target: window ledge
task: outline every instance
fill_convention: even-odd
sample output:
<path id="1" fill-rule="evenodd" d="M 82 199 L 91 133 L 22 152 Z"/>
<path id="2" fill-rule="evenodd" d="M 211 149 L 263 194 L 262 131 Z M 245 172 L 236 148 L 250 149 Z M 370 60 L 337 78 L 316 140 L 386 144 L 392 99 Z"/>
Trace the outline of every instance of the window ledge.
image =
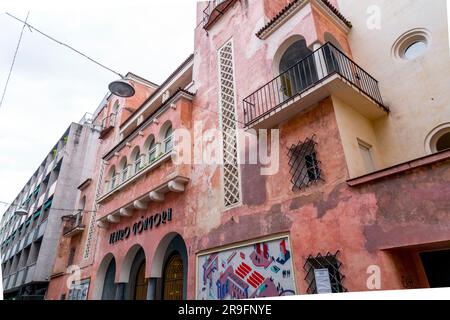
<path id="1" fill-rule="evenodd" d="M 387 168 L 359 177 L 347 180 L 347 184 L 352 187 L 358 186 L 375 181 L 398 174 L 402 173 L 418 168 L 429 165 L 448 160 L 450 159 L 450 150 L 446 150 L 441 152 L 429 155 L 400 164 Z"/>
<path id="2" fill-rule="evenodd" d="M 172 152 L 168 152 L 162 156 L 158 159 L 152 163 L 147 165 L 141 169 L 138 173 L 133 176 L 129 178 L 125 181 L 121 183 L 113 189 L 109 191 L 98 199 L 98 203 L 102 202 L 108 198 L 113 194 L 118 191 L 122 189 L 126 186 L 138 179 L 143 175 L 155 169 L 161 165 L 164 162 L 171 158 Z"/>

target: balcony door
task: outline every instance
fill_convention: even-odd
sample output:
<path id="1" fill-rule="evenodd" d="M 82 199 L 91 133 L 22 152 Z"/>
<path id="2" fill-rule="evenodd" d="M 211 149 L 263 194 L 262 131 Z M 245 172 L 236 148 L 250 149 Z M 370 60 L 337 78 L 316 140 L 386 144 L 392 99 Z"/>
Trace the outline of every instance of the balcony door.
<path id="1" fill-rule="evenodd" d="M 281 91 L 285 97 L 290 97 L 305 90 L 313 85 L 318 79 L 317 69 L 316 67 L 315 58 L 312 54 L 313 52 L 308 48 L 304 39 L 295 42 L 288 47 L 282 56 L 280 61 L 279 70 L 281 75 L 280 77 Z"/>

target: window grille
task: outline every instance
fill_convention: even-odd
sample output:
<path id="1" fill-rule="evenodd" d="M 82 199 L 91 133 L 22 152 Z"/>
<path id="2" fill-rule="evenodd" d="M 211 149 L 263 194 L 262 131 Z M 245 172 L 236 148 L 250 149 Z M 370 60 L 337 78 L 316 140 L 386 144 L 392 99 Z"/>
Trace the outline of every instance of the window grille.
<path id="1" fill-rule="evenodd" d="M 240 183 L 238 159 L 237 134 L 237 122 L 235 97 L 234 78 L 233 45 L 229 40 L 219 51 L 219 68 L 220 96 L 221 125 L 223 145 L 223 178 L 224 204 L 226 208 L 237 204 L 241 201 L 240 188 Z"/>
<path id="2" fill-rule="evenodd" d="M 328 293 L 333 293 L 346 292 L 347 290 L 342 284 L 345 277 L 341 272 L 342 263 L 337 258 L 340 252 L 338 251 L 334 254 L 328 253 L 325 255 L 318 254 L 315 256 L 310 255 L 307 259 L 304 268 L 306 275 L 305 279 L 308 283 L 307 294 Z M 326 271 L 328 271 L 328 279 L 326 276 Z M 316 272 L 321 271 L 322 273 Z"/>
<path id="3" fill-rule="evenodd" d="M 293 185 L 293 191 L 302 189 L 317 181 L 322 180 L 320 166 L 320 161 L 317 161 L 316 144 L 314 137 L 308 138 L 303 142 L 300 142 L 296 145 L 292 145 L 289 149 L 289 163 L 291 176 L 291 181 Z"/>

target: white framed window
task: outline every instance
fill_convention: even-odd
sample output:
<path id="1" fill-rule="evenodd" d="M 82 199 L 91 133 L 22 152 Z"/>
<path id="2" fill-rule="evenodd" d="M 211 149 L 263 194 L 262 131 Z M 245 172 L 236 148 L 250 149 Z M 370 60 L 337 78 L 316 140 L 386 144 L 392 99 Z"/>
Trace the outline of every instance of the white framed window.
<path id="1" fill-rule="evenodd" d="M 425 139 L 425 150 L 427 154 L 432 154 L 438 152 L 444 151 L 450 149 L 450 122 L 446 122 L 436 127 L 429 133 Z"/>
<path id="2" fill-rule="evenodd" d="M 134 167 L 135 173 L 138 173 L 140 171 L 141 167 L 141 156 L 139 152 L 138 152 L 135 157 Z"/>
<path id="3" fill-rule="evenodd" d="M 164 152 L 166 153 L 170 152 L 173 148 L 173 130 L 171 124 L 166 130 L 164 138 Z"/>
<path id="4" fill-rule="evenodd" d="M 373 158 L 373 149 L 371 145 L 359 139 L 357 139 L 360 152 L 363 162 L 365 168 L 367 172 L 372 172 L 376 170 L 375 164 Z"/>
<path id="5" fill-rule="evenodd" d="M 154 140 L 150 143 L 148 156 L 149 162 L 149 163 L 153 163 L 156 159 L 157 153 L 157 146 Z"/>
<path id="6" fill-rule="evenodd" d="M 122 170 L 122 182 L 125 182 L 127 180 L 128 176 L 128 166 L 126 163 Z"/>
<path id="7" fill-rule="evenodd" d="M 115 173 L 115 170 L 111 178 L 110 185 L 110 189 L 113 190 L 116 186 L 116 181 L 117 177 Z"/>
<path id="8" fill-rule="evenodd" d="M 401 61 L 411 61 L 416 59 L 424 55 L 430 46 L 431 42 L 431 34 L 429 30 L 422 28 L 417 28 L 406 32 L 397 39 L 392 48 L 392 54 L 395 59 Z"/>
<path id="9" fill-rule="evenodd" d="M 109 192 L 110 191 L 114 189 L 116 187 L 117 183 L 117 174 L 115 166 L 113 166 L 109 171 L 108 175 L 109 183 L 108 181 L 106 182 L 110 184 L 106 186 Z"/>
<path id="10" fill-rule="evenodd" d="M 427 153 L 430 154 L 448 150 L 450 149 L 450 123 L 445 123 L 440 125 L 431 131 L 427 136 L 425 143 L 425 148 Z"/>

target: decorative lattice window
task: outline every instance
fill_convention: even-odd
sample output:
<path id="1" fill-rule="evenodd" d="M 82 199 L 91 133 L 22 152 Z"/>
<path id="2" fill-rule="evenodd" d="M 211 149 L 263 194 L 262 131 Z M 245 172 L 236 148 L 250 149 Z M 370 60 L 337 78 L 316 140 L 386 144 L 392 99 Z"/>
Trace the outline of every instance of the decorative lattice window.
<path id="1" fill-rule="evenodd" d="M 224 203 L 226 208 L 239 204 L 241 200 L 239 168 L 238 161 L 237 132 L 237 121 L 235 97 L 234 78 L 233 49 L 232 41 L 228 41 L 219 51 L 219 69 L 221 125 L 223 145 L 223 181 Z"/>
<path id="2" fill-rule="evenodd" d="M 102 184 L 104 172 L 105 172 L 106 164 L 105 162 L 102 162 L 99 175 L 97 181 L 95 193 L 94 210 L 91 212 L 89 220 L 88 233 L 84 249 L 83 255 L 83 259 L 88 259 L 90 255 L 92 248 L 92 243 L 94 236 L 96 220 L 96 213 L 98 206 L 97 200 L 100 196 L 102 192 Z"/>
<path id="3" fill-rule="evenodd" d="M 305 279 L 308 284 L 307 293 L 310 294 L 333 293 L 346 292 L 347 290 L 342 284 L 345 277 L 341 272 L 342 263 L 337 258 L 339 251 L 334 254 L 328 253 L 325 255 L 318 254 L 315 256 L 310 255 L 307 259 L 304 268 L 306 275 Z"/>
<path id="4" fill-rule="evenodd" d="M 308 138 L 303 142 L 300 142 L 296 145 L 292 145 L 289 149 L 289 163 L 291 176 L 291 180 L 293 187 L 293 191 L 301 189 L 308 186 L 313 183 L 322 180 L 320 167 L 320 163 L 317 159 L 316 144 L 314 137 Z"/>
<path id="5" fill-rule="evenodd" d="M 88 235 L 87 237 L 83 255 L 83 259 L 88 259 L 90 255 L 92 247 L 92 242 L 94 234 L 95 229 L 95 225 L 96 217 L 95 212 L 92 212 L 90 216 L 88 231 Z"/>

